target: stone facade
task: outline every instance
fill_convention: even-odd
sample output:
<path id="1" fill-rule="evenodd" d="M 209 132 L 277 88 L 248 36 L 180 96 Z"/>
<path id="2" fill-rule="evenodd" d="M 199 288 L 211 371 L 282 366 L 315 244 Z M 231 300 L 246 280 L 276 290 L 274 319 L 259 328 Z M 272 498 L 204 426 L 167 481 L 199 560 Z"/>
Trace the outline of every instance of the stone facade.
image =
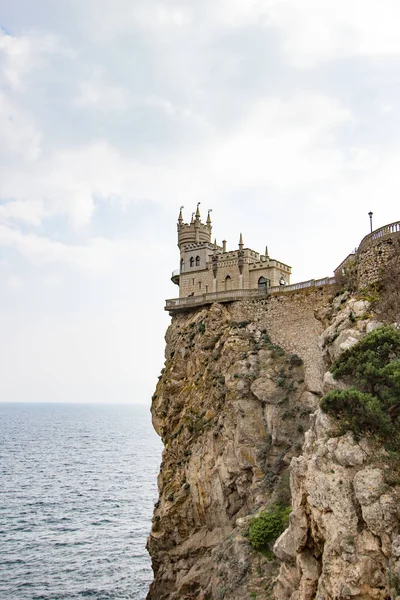
<path id="1" fill-rule="evenodd" d="M 222 246 L 217 245 L 216 241 L 211 243 L 212 226 L 209 213 L 206 223 L 202 223 L 198 206 L 190 224 L 184 223 L 181 211 L 178 220 L 178 246 L 180 250 L 180 265 L 179 274 L 174 272 L 172 280 L 179 285 L 179 297 L 197 296 L 205 294 L 230 290 L 257 289 L 266 289 L 267 287 L 290 284 L 291 267 L 281 262 L 269 257 L 267 249 L 264 255 L 248 248 L 244 248 L 243 239 L 241 234 L 237 250 L 227 251 L 225 240 Z"/>

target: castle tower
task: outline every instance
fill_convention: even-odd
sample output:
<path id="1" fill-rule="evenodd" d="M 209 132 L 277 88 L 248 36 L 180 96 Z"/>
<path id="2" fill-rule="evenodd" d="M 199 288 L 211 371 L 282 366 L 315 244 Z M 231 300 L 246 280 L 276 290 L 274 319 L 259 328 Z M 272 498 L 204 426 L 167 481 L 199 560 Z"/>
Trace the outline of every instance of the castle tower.
<path id="1" fill-rule="evenodd" d="M 200 203 L 198 202 L 196 212 L 192 216 L 191 223 L 189 224 L 184 223 L 182 215 L 182 207 L 179 214 L 178 221 L 178 246 L 182 253 L 182 251 L 184 246 L 191 244 L 211 244 L 211 236 L 212 228 L 210 214 L 208 212 L 207 222 L 202 224 L 201 219 L 200 211 L 199 207 Z"/>

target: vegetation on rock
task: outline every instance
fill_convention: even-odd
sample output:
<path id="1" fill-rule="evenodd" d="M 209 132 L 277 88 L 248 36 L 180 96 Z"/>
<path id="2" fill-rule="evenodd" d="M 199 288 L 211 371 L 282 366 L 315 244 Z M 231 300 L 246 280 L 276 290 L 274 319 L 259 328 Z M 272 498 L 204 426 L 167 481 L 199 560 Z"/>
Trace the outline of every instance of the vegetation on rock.
<path id="1" fill-rule="evenodd" d="M 279 536 L 286 528 L 288 524 L 289 516 L 291 511 L 291 507 L 275 504 L 268 509 L 262 512 L 259 516 L 254 518 L 249 527 L 249 540 L 254 549 L 267 554 L 271 554 L 271 546 Z"/>
<path id="2" fill-rule="evenodd" d="M 343 431 L 350 430 L 359 435 L 372 435 L 381 441 L 389 449 L 399 451 L 400 447 L 400 332 L 392 326 L 382 326 L 371 332 L 355 345 L 343 353 L 333 364 L 331 370 L 335 378 L 341 378 L 354 385 L 347 390 L 332 390 L 321 400 L 321 409 L 339 419 Z"/>

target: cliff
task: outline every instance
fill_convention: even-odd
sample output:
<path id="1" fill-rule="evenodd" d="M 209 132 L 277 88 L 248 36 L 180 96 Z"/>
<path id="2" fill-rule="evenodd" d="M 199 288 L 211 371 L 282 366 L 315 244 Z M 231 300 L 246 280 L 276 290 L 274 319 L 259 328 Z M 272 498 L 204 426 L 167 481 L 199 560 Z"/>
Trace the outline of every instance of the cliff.
<path id="1" fill-rule="evenodd" d="M 399 481 L 389 455 L 378 443 L 366 438 L 355 439 L 352 433 L 340 434 L 333 419 L 318 408 L 323 393 L 343 386 L 327 371 L 333 360 L 379 325 L 368 301 L 359 295 L 339 294 L 330 286 L 254 300 L 211 305 L 174 316 L 166 335 L 166 361 L 152 401 L 152 421 L 165 446 L 158 482 L 160 498 L 155 507 L 152 530 L 148 542 L 155 576 L 147 600 L 194 600 L 264 598 L 302 600 L 314 598 L 387 599 L 400 593 Z M 288 527 L 274 544 L 274 554 L 256 551 L 247 534 L 254 516 L 277 506 L 293 506 Z"/>

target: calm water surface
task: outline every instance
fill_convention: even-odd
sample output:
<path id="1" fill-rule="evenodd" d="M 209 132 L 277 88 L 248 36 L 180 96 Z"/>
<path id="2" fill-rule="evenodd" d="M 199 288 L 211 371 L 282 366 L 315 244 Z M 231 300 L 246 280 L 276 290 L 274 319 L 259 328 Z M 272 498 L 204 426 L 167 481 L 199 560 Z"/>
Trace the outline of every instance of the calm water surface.
<path id="1" fill-rule="evenodd" d="M 149 558 L 145 549 L 146 538 L 150 529 L 153 505 L 157 498 L 156 479 L 161 456 L 161 443 L 151 427 L 149 408 L 140 406 L 0 404 L 0 600 L 72 600 L 84 598 L 107 600 L 144 599 L 152 576 Z"/>

